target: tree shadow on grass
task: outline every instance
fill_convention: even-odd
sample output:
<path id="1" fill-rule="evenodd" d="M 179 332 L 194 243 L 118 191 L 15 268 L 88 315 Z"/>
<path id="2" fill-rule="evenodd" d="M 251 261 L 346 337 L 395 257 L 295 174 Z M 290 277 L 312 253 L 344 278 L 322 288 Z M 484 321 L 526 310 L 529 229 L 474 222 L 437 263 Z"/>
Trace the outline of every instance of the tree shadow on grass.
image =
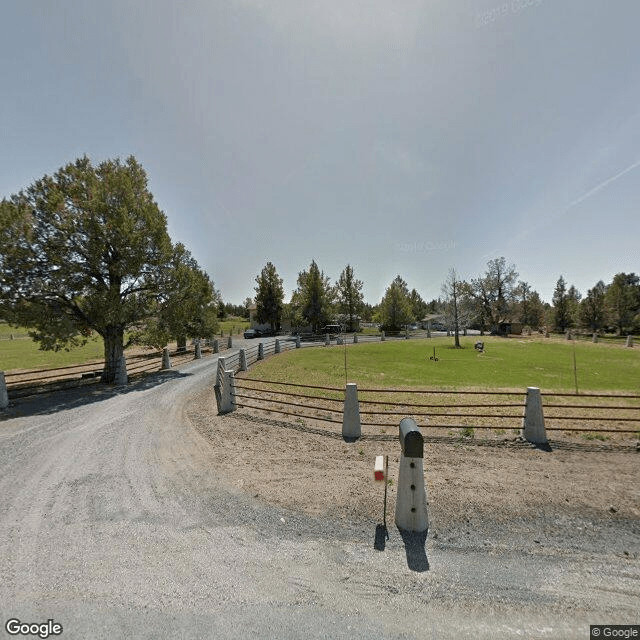
<path id="1" fill-rule="evenodd" d="M 194 374 L 172 370 L 168 370 L 136 377 L 126 385 L 119 386 L 113 385 L 106 385 L 93 381 L 66 389 L 53 390 L 35 394 L 11 400 L 8 408 L 0 412 L 0 423 L 13 418 L 53 414 L 65 410 L 87 405 L 109 399 L 116 396 L 150 389 L 175 379 L 188 377 Z"/>

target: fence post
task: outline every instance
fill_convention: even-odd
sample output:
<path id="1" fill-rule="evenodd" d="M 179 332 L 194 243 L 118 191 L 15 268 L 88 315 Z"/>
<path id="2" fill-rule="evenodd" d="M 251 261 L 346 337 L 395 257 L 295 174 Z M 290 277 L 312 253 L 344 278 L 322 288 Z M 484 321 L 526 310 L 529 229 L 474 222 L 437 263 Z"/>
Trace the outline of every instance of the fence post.
<path id="1" fill-rule="evenodd" d="M 219 343 L 218 339 L 214 339 L 213 342 L 212 349 L 213 347 L 213 353 L 215 354 L 219 353 Z"/>
<path id="2" fill-rule="evenodd" d="M 258 345 L 258 354 L 257 359 L 259 360 L 263 360 L 264 358 L 264 347 L 262 342 L 261 341 Z"/>
<path id="3" fill-rule="evenodd" d="M 348 439 L 358 439 L 361 435 L 361 424 L 359 411 L 359 407 L 356 383 L 347 383 L 345 390 L 345 394 L 342 431 L 343 438 Z"/>
<path id="4" fill-rule="evenodd" d="M 340 336 L 339 335 L 336 339 L 336 344 L 339 345 L 343 345 L 343 338 Z"/>
<path id="5" fill-rule="evenodd" d="M 163 370 L 170 369 L 172 368 L 169 350 L 168 346 L 163 349 L 162 361 L 162 365 L 161 369 Z"/>
<path id="6" fill-rule="evenodd" d="M 248 369 L 245 349 L 241 349 L 240 351 L 239 366 L 239 370 L 242 371 L 247 371 Z"/>
<path id="7" fill-rule="evenodd" d="M 571 333 L 568 329 L 566 332 L 566 341 L 571 340 Z"/>
<path id="8" fill-rule="evenodd" d="M 195 352 L 194 359 L 201 359 L 202 357 L 201 348 L 201 344 L 200 339 L 196 339 L 195 346 Z"/>
<path id="9" fill-rule="evenodd" d="M 4 371 L 0 371 L 0 409 L 4 409 L 8 407 L 9 403 L 8 394 L 5 377 Z"/>
<path id="10" fill-rule="evenodd" d="M 424 444 L 423 437 L 415 422 L 412 418 L 405 418 L 400 421 L 399 429 L 401 450 L 396 503 L 395 522 L 399 529 L 414 532 L 422 532 L 427 530 L 429 526 L 423 464 L 423 456 Z"/>
<path id="11" fill-rule="evenodd" d="M 232 340 L 232 336 L 230 334 L 228 338 L 228 343 L 227 345 L 230 350 L 233 346 Z"/>
<path id="12" fill-rule="evenodd" d="M 300 336 L 296 336 L 296 348 L 301 348 L 301 345 Z"/>
<path id="13" fill-rule="evenodd" d="M 325 335 L 325 346 L 329 346 L 330 344 L 330 337 L 328 333 L 326 334 Z"/>
<path id="14" fill-rule="evenodd" d="M 535 444 L 545 444 L 548 442 L 546 434 L 542 402 L 540 389 L 535 387 L 528 387 L 527 392 L 524 416 L 522 425 L 524 438 L 528 441 Z"/>
<path id="15" fill-rule="evenodd" d="M 383 330 L 381 333 L 381 341 L 385 341 L 386 337 L 385 338 L 385 333 Z"/>
<path id="16" fill-rule="evenodd" d="M 358 339 L 358 334 L 354 334 L 353 341 L 354 344 L 357 344 L 359 340 Z"/>
<path id="17" fill-rule="evenodd" d="M 629 347 L 633 347 L 633 336 L 629 335 L 627 337 L 626 346 Z"/>
<path id="18" fill-rule="evenodd" d="M 405 340 L 408 340 L 409 338 L 409 332 L 407 328 L 405 328 Z"/>
<path id="19" fill-rule="evenodd" d="M 593 343 L 597 343 L 598 341 L 598 337 L 597 333 L 593 333 L 592 337 L 592 341 Z"/>
<path id="20" fill-rule="evenodd" d="M 278 354 L 281 353 L 281 347 L 279 339 L 276 339 L 275 342 L 274 353 Z"/>
<path id="21" fill-rule="evenodd" d="M 119 360 L 116 370 L 115 379 L 115 385 L 126 385 L 128 381 L 126 359 L 124 355 L 122 355 Z"/>
<path id="22" fill-rule="evenodd" d="M 220 414 L 230 413 L 236 410 L 235 395 L 235 385 L 234 372 L 231 370 L 224 370 L 222 378 L 222 382 L 216 385 L 216 397 L 218 404 L 218 409 Z"/>

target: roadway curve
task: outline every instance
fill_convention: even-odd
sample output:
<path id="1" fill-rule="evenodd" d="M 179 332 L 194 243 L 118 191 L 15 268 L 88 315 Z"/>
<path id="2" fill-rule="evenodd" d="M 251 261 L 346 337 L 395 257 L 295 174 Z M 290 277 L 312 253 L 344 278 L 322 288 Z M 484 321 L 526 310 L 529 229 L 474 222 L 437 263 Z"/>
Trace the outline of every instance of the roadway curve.
<path id="1" fill-rule="evenodd" d="M 180 372 L 153 376 L 121 389 L 90 388 L 17 402 L 0 418 L 0 597 L 1 637 L 8 637 L 4 622 L 13 617 L 25 622 L 43 622 L 50 618 L 63 625 L 63 638 L 368 638 L 586 638 L 589 622 L 610 621 L 637 598 L 637 587 L 620 601 L 618 577 L 610 556 L 537 557 L 516 553 L 492 557 L 483 550 L 440 550 L 429 540 L 419 549 L 393 531 L 385 552 L 374 551 L 372 523 L 339 524 L 287 512 L 227 487 L 214 466 L 211 445 L 187 421 L 184 414 L 191 397 L 210 383 L 216 367 L 212 357 L 184 366 Z M 597 592 L 584 588 L 585 576 L 600 587 Z M 638 579 L 637 563 L 630 577 Z"/>

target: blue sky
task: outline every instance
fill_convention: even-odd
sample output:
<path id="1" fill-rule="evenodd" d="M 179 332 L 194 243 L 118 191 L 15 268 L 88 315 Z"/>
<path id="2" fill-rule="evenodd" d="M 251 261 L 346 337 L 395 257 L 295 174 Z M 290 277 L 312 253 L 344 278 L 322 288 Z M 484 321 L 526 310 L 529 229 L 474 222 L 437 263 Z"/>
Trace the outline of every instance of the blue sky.
<path id="1" fill-rule="evenodd" d="M 150 189 L 168 218 L 172 239 L 184 242 L 230 303 L 253 295 L 254 279 L 268 260 L 275 264 L 289 297 L 299 273 L 314 259 L 333 283 L 348 262 L 364 284 L 365 299 L 375 304 L 398 273 L 427 300 L 438 296 L 450 267 L 466 278 L 481 276 L 489 259 L 503 255 L 548 302 L 560 274 L 582 292 L 621 271 L 639 273 L 640 205 L 640 3 L 635 0 L 357 0 L 234 0 L 224 1 L 78 0 L 20 1 L 3 6 L 3 35 L 0 41 L 0 196 L 7 196 L 85 153 L 94 161 L 133 154 L 148 171 Z"/>

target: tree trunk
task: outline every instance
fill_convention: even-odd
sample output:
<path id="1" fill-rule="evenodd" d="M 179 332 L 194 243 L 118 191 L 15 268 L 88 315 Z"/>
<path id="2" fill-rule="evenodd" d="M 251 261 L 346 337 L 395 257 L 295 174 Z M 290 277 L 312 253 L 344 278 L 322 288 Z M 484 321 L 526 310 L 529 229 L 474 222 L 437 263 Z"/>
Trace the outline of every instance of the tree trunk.
<path id="1" fill-rule="evenodd" d="M 121 327 L 115 326 L 108 326 L 104 335 L 104 347 L 105 361 L 101 381 L 107 384 L 115 384 L 117 369 L 124 352 L 124 331 Z"/>

